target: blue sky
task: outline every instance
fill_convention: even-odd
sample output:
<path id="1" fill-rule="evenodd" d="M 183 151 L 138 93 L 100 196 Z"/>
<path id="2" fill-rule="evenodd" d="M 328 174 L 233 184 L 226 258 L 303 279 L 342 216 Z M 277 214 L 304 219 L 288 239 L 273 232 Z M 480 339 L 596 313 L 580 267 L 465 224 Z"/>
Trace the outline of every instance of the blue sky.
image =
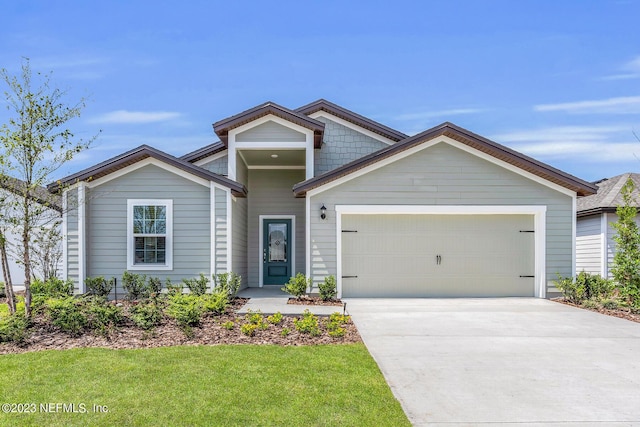
<path id="1" fill-rule="evenodd" d="M 78 136 L 87 137 L 103 130 L 94 147 L 63 168 L 61 175 L 69 174 L 144 143 L 178 156 L 217 140 L 210 124 L 269 100 L 293 109 L 321 97 L 411 135 L 447 120 L 589 181 L 640 169 L 640 126 L 640 1 L 553 0 L 413 1 L 185 1 L 3 1 L 3 24 L 0 28 L 0 66 L 17 74 L 23 57 L 29 57 L 34 71 L 52 71 L 55 85 L 69 89 L 69 100 L 89 97 L 88 107 L 71 126 Z M 0 121 L 5 123 L 8 112 L 1 110 Z"/>

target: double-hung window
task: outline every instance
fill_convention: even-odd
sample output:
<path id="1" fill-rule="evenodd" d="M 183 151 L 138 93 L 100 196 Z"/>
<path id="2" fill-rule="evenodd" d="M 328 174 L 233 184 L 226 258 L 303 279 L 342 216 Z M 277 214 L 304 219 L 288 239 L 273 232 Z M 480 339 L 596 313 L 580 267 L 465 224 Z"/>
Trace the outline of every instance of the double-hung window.
<path id="1" fill-rule="evenodd" d="M 131 270 L 172 270 L 172 200 L 128 200 L 128 233 L 127 268 Z"/>

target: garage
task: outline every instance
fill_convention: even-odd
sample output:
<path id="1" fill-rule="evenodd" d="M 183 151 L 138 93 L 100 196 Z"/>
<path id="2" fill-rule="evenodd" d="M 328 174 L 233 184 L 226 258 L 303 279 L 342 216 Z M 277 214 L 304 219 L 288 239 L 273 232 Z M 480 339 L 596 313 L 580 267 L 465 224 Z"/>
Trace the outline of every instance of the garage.
<path id="1" fill-rule="evenodd" d="M 531 297 L 535 295 L 535 214 L 343 214 L 341 218 L 339 237 L 341 244 L 341 284 L 343 297 Z"/>

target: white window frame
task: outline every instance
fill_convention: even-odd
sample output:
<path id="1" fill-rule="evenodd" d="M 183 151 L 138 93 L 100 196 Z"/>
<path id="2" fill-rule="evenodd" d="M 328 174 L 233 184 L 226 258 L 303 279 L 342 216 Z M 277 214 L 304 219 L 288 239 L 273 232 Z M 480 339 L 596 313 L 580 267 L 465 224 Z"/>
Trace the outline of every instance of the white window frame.
<path id="1" fill-rule="evenodd" d="M 161 270 L 173 270 L 173 200 L 167 199 L 127 199 L 127 270 L 142 270 L 146 271 Z M 165 264 L 137 264 L 134 262 L 135 258 L 135 242 L 133 229 L 134 215 L 133 216 L 134 206 L 164 206 L 166 209 L 166 223 L 165 260 Z"/>

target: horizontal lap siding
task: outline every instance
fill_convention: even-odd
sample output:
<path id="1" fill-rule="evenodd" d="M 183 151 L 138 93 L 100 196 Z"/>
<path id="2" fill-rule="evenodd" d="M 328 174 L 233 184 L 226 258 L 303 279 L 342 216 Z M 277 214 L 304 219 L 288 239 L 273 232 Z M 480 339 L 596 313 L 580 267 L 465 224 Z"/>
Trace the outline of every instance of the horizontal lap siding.
<path id="1" fill-rule="evenodd" d="M 224 156 L 201 165 L 201 167 L 214 173 L 222 175 L 227 176 L 228 172 L 228 158 L 226 155 Z"/>
<path id="2" fill-rule="evenodd" d="M 236 140 L 238 142 L 304 142 L 306 138 L 304 134 L 272 121 L 268 121 L 238 134 L 237 133 Z"/>
<path id="3" fill-rule="evenodd" d="M 148 165 L 92 189 L 87 204 L 87 232 L 88 236 L 87 253 L 87 276 L 117 277 L 118 281 L 118 292 L 121 293 L 121 277 L 127 266 L 127 199 L 173 199 L 173 271 L 137 270 L 133 272 L 161 278 L 163 282 L 169 277 L 174 283 L 184 278 L 194 277 L 201 273 L 209 276 L 210 264 L 210 189 L 153 165 Z"/>
<path id="4" fill-rule="evenodd" d="M 78 217 L 77 194 L 77 189 L 74 188 L 67 191 L 67 211 L 66 215 L 67 227 L 66 243 L 67 247 L 67 252 L 66 269 L 67 279 L 72 281 L 74 284 L 74 292 L 80 292 L 78 277 L 79 273 L 79 259 L 78 228 Z"/>
<path id="5" fill-rule="evenodd" d="M 586 217 L 577 219 L 576 238 L 576 273 L 583 271 L 593 274 L 602 274 L 602 240 L 601 219 L 601 215 Z"/>
<path id="6" fill-rule="evenodd" d="M 327 208 L 327 219 L 323 221 L 316 215 L 311 215 L 311 268 L 314 281 L 321 281 L 326 274 L 336 274 L 336 258 L 335 205 L 381 204 L 392 205 L 546 205 L 547 251 L 546 257 L 547 281 L 550 287 L 557 274 L 572 275 L 572 256 L 573 246 L 572 225 L 573 217 L 571 197 L 445 143 L 440 143 L 311 197 L 311 212 L 317 211 L 323 202 Z"/>

